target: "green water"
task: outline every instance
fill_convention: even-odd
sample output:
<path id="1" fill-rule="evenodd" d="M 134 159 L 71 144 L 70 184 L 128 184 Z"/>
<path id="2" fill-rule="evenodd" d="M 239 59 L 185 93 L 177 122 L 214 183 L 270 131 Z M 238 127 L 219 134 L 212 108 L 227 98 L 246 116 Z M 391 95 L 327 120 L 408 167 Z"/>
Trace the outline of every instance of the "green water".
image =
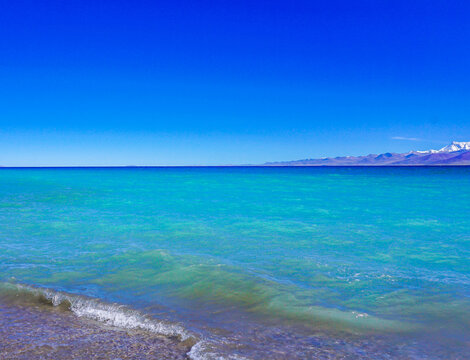
<path id="1" fill-rule="evenodd" d="M 0 169 L 0 279 L 5 284 L 19 283 L 99 299 L 104 302 L 122 304 L 143 314 L 181 326 L 201 338 L 239 344 L 226 351 L 250 358 L 264 358 L 259 354 L 269 348 L 284 351 L 294 341 L 300 351 L 311 344 L 313 334 L 321 333 L 321 339 L 347 338 L 362 339 L 377 335 L 384 341 L 383 350 L 375 349 L 371 359 L 392 354 L 405 357 L 415 351 L 418 357 L 458 357 L 468 353 L 470 333 L 470 168 L 154 168 L 88 169 Z M 401 339 L 411 342 L 404 354 L 392 353 Z M 440 352 L 426 353 L 431 338 Z M 260 336 L 254 341 L 250 331 Z"/>

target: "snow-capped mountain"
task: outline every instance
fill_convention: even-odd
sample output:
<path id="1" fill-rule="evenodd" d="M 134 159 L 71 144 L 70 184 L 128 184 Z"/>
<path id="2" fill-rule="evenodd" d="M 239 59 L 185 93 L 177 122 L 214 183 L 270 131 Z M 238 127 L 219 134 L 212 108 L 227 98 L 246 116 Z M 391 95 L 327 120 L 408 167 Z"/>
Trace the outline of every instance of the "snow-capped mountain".
<path id="1" fill-rule="evenodd" d="M 432 150 L 434 149 L 423 151 L 414 151 L 417 153 L 423 154 L 444 153 L 454 152 L 461 151 L 470 151 L 470 142 L 461 142 L 453 141 L 452 143 L 438 150 Z"/>
<path id="2" fill-rule="evenodd" d="M 451 144 L 439 150 L 438 152 L 448 152 L 465 151 L 469 151 L 470 149 L 470 142 L 461 142 L 453 141 Z"/>
<path id="3" fill-rule="evenodd" d="M 413 151 L 406 153 L 396 153 L 372 154 L 364 156 L 348 156 L 331 158 L 309 159 L 281 162 L 266 163 L 265 166 L 413 166 L 428 165 L 432 166 L 443 165 L 470 165 L 470 142 L 461 142 L 453 141 L 452 143 L 438 150 L 417 151 Z"/>

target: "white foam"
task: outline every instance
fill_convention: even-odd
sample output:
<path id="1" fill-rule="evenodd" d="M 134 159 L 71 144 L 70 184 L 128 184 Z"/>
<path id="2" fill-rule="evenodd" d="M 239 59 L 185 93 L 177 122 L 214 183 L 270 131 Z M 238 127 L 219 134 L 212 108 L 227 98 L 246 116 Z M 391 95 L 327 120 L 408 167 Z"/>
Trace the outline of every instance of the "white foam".
<path id="1" fill-rule="evenodd" d="M 228 355 L 224 354 L 225 355 L 218 354 L 214 344 L 208 341 L 200 341 L 196 344 L 195 344 L 187 354 L 191 360 L 249 360 L 246 358 L 238 355 L 232 354 Z"/>
<path id="2" fill-rule="evenodd" d="M 25 285 L 17 284 L 17 289 L 29 292 L 36 295 L 42 296 L 51 302 L 53 306 L 58 306 L 62 304 L 68 304 L 71 311 L 77 316 L 99 321 L 109 325 L 127 329 L 139 329 L 166 336 L 177 337 L 183 341 L 193 336 L 186 331 L 183 327 L 177 324 L 161 321 L 151 318 L 135 310 L 130 309 L 123 305 L 102 302 L 96 299 L 86 297 L 78 295 L 69 294 L 48 289 L 37 288 Z"/>

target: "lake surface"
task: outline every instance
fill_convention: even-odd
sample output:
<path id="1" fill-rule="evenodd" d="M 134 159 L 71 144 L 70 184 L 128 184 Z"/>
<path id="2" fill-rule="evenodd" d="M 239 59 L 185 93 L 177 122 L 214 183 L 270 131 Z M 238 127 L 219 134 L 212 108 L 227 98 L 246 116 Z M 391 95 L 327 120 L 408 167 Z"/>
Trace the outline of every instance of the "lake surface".
<path id="1" fill-rule="evenodd" d="M 41 320 L 54 305 L 63 312 L 65 333 L 71 315 L 117 328 L 165 336 L 186 345 L 191 359 L 304 359 L 308 358 L 433 359 L 470 359 L 470 167 L 278 168 L 230 167 L 226 168 L 126 168 L 0 169 L 0 303 L 10 318 L 16 311 L 23 319 L 29 308 L 41 311 Z M 62 312 L 54 311 L 55 320 Z"/>

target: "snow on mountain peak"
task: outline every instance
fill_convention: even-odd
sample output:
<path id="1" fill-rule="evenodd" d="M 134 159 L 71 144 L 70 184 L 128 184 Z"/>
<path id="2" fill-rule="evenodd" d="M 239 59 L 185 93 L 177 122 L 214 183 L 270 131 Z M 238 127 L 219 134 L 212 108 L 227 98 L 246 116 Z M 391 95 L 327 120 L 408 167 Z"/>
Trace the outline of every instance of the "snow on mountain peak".
<path id="1" fill-rule="evenodd" d="M 453 141 L 451 144 L 444 147 L 439 150 L 433 150 L 435 149 L 424 151 L 415 151 L 416 153 L 423 154 L 445 153 L 447 153 L 461 151 L 470 151 L 470 142 L 461 142 Z"/>
<path id="2" fill-rule="evenodd" d="M 439 152 L 452 152 L 466 150 L 470 150 L 470 142 L 461 142 L 453 141 L 451 144 L 439 150 Z"/>

